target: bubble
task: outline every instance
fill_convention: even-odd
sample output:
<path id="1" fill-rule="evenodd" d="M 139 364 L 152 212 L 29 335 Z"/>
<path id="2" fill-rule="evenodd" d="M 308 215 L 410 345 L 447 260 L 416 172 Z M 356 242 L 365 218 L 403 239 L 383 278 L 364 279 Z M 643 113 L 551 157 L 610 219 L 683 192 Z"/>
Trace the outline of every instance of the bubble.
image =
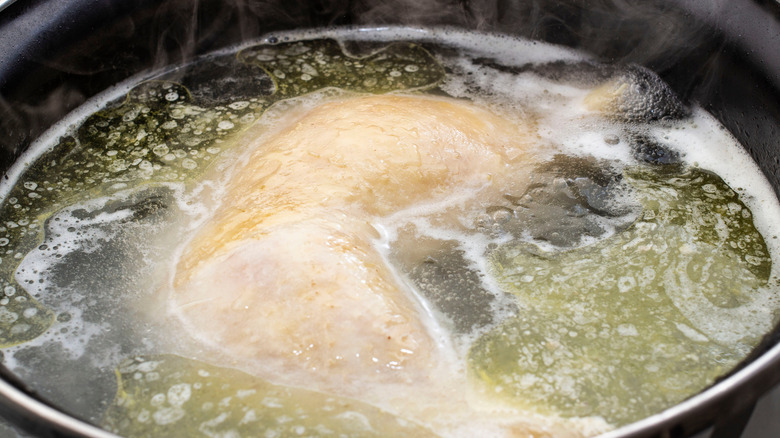
<path id="1" fill-rule="evenodd" d="M 154 146 L 152 150 L 153 153 L 158 156 L 163 156 L 167 154 L 168 154 L 169 150 L 168 146 L 165 144 L 159 144 L 155 146 Z"/>
<path id="2" fill-rule="evenodd" d="M 631 324 L 622 324 L 617 327 L 617 331 L 620 336 L 638 336 L 638 332 L 635 326 Z"/>
<path id="3" fill-rule="evenodd" d="M 702 186 L 702 189 L 704 192 L 712 194 L 717 193 L 717 187 L 713 184 L 706 184 Z"/>
<path id="4" fill-rule="evenodd" d="M 166 399 L 166 395 L 162 393 L 157 393 L 151 397 L 150 404 L 154 407 L 159 407 L 163 405 L 165 403 Z M 138 379 L 135 380 L 139 380 L 142 376 L 139 372 L 137 375 Z"/>
<path id="5" fill-rule="evenodd" d="M 31 325 L 22 323 L 23 324 L 18 324 L 14 325 L 11 329 L 11 334 L 16 335 L 22 334 L 25 333 L 31 329 Z"/>
<path id="6" fill-rule="evenodd" d="M 219 129 L 226 130 L 232 129 L 234 126 L 234 124 L 232 122 L 228 121 L 221 121 L 220 123 L 219 121 L 218 127 Z"/>
<path id="7" fill-rule="evenodd" d="M 126 170 L 129 166 L 129 164 L 123 159 L 116 159 L 112 161 L 113 162 L 109 165 L 108 170 L 111 172 L 117 173 Z"/>
<path id="8" fill-rule="evenodd" d="M 191 159 L 187 158 L 185 158 L 184 160 L 183 158 L 181 165 L 186 169 L 192 170 L 193 169 L 197 168 L 197 162 Z"/>
<path id="9" fill-rule="evenodd" d="M 178 407 L 169 407 L 165 408 L 161 408 L 153 413 L 152 417 L 156 424 L 161 425 L 165 425 L 177 422 L 186 416 L 186 412 L 182 408 Z"/>
<path id="10" fill-rule="evenodd" d="M 249 106 L 251 102 L 247 101 L 238 101 L 236 102 L 230 103 L 228 106 L 232 109 L 238 111 L 242 110 Z"/>
<path id="11" fill-rule="evenodd" d="M 151 416 L 151 413 L 147 410 L 144 409 L 139 413 L 137 417 L 136 417 L 138 421 L 142 423 L 146 423 L 150 420 Z"/>
<path id="12" fill-rule="evenodd" d="M 636 281 L 634 277 L 628 276 L 624 276 L 619 278 L 617 283 L 619 291 L 623 293 L 627 292 L 632 289 L 636 286 Z"/>
<path id="13" fill-rule="evenodd" d="M 319 76 L 318 72 L 313 66 L 308 63 L 303 63 L 301 66 L 301 71 L 311 79 L 313 77 Z"/>
<path id="14" fill-rule="evenodd" d="M 174 406 L 181 406 L 191 398 L 192 392 L 191 385 L 187 383 L 180 383 L 175 385 L 174 385 L 168 390 L 167 397 L 168 403 Z"/>
<path id="15" fill-rule="evenodd" d="M 15 322 L 20 317 L 17 313 L 9 311 L 7 308 L 3 307 L 0 310 L 0 323 L 4 325 L 9 325 Z"/>

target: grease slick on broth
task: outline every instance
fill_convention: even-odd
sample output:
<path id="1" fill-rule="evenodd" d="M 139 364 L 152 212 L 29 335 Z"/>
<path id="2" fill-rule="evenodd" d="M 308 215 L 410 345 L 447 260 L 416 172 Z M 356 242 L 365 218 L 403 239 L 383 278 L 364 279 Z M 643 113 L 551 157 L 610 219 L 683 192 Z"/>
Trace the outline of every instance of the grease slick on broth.
<path id="1" fill-rule="evenodd" d="M 505 36 L 452 30 L 394 28 L 335 29 L 279 34 L 131 80 L 106 91 L 48 131 L 9 172 L 0 208 L 0 341 L 4 364 L 50 402 L 122 436 L 412 436 L 591 437 L 664 411 L 707 388 L 746 358 L 778 321 L 777 199 L 762 174 L 734 138 L 694 102 L 684 102 L 654 73 L 637 65 L 609 65 L 569 49 Z"/>

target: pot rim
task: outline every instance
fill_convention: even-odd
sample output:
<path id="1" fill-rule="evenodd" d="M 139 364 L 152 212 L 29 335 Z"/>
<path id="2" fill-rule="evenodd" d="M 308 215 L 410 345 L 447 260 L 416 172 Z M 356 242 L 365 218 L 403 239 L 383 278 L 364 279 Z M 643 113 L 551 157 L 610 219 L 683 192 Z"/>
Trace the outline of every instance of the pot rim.
<path id="1" fill-rule="evenodd" d="M 0 0 L 0 11 L 1 11 L 9 6 L 15 2 L 17 0 Z"/>
<path id="2" fill-rule="evenodd" d="M 691 424 L 690 429 L 683 429 L 684 435 L 691 435 L 723 420 L 728 419 L 735 413 L 748 406 L 780 381 L 780 343 L 776 343 L 727 377 L 695 395 L 661 412 L 627 425 L 599 435 L 599 438 L 623 438 L 656 435 L 669 436 L 669 430 Z M 4 378 L 0 377 L 0 413 L 7 416 L 10 422 L 43 421 L 48 430 L 64 433 L 70 436 L 97 438 L 117 438 L 119 436 L 70 415 L 37 399 Z M 18 0 L 0 0 L 0 12 L 14 3 Z M 774 6 L 780 6 L 780 0 L 775 0 Z"/>
<path id="3" fill-rule="evenodd" d="M 9 408 L 13 416 L 7 420 L 20 422 L 24 419 L 31 419 L 31 421 L 44 421 L 49 431 L 58 431 L 72 436 L 96 438 L 119 438 L 118 436 L 105 430 L 69 415 L 32 397 L 3 378 L 0 378 L 0 407 Z M 41 427 L 36 424 L 36 428 Z"/>
<path id="4" fill-rule="evenodd" d="M 669 431 L 683 424 L 684 419 L 693 416 L 705 419 L 705 425 L 695 429 L 683 430 L 683 434 L 691 435 L 704 429 L 716 419 L 716 414 L 723 414 L 723 405 L 730 402 L 733 409 L 723 418 L 727 418 L 749 405 L 758 397 L 743 397 L 741 402 L 736 398 L 747 390 L 762 394 L 780 381 L 780 344 L 777 344 L 737 372 L 694 396 L 663 411 L 630 424 L 599 435 L 596 438 L 621 438 L 647 436 L 659 434 L 667 436 Z M 79 437 L 100 438 L 120 438 L 118 436 L 97 426 L 69 415 L 34 398 L 3 378 L 0 378 L 0 408 L 10 408 L 15 419 L 30 418 L 34 421 L 44 420 L 50 429 Z"/>

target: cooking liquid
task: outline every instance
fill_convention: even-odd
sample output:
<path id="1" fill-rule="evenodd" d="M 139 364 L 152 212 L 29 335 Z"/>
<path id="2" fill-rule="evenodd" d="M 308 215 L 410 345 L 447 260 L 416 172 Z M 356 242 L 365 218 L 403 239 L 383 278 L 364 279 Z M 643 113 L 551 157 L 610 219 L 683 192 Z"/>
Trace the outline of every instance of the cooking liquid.
<path id="1" fill-rule="evenodd" d="M 776 323 L 777 276 L 769 254 L 777 254 L 774 220 L 779 214 L 775 196 L 740 146 L 698 107 L 688 111 L 655 76 L 637 67 L 604 67 L 561 48 L 503 37 L 447 31 L 392 29 L 291 34 L 210 57 L 192 66 L 171 70 L 146 83 L 120 88 L 40 141 L 5 186 L 2 270 L 5 292 L 0 312 L 6 364 L 49 398 L 124 435 L 265 433 L 438 434 L 463 437 L 475 434 L 589 435 L 651 415 L 698 392 L 737 364 Z M 262 182 L 276 160 L 264 150 L 292 135 L 283 131 L 302 119 L 326 128 L 307 142 L 315 143 L 359 104 L 391 105 L 356 127 L 379 125 L 402 112 L 441 119 L 446 141 L 486 143 L 501 156 L 471 178 L 468 167 L 454 173 L 452 165 L 482 163 L 473 157 L 441 168 L 448 182 L 428 181 L 433 190 L 403 194 L 415 175 L 394 176 L 410 167 L 392 151 L 379 159 L 401 163 L 390 177 L 364 193 L 349 185 L 342 207 L 290 222 L 294 230 L 271 234 L 263 225 L 239 226 L 234 237 L 201 244 L 235 206 L 257 216 L 246 201 L 268 192 L 247 190 L 243 200 L 239 180 Z M 347 235 L 360 233 L 359 251 L 337 253 L 379 267 L 385 287 L 353 288 L 367 307 L 328 319 L 327 312 L 293 304 L 277 323 L 271 314 L 259 322 L 220 290 L 237 278 L 229 265 L 216 265 L 198 299 L 182 298 L 193 291 L 187 272 L 225 256 L 222 248 L 248 241 L 252 259 L 234 270 L 279 266 L 261 273 L 284 286 L 317 278 L 311 270 L 334 263 L 323 275 L 339 272 L 340 259 L 307 261 L 334 226 Z M 378 354 L 341 367 L 328 364 L 339 348 L 360 353 L 364 336 L 407 336 L 394 350 L 414 357 L 406 361 Z M 405 320 L 402 332 L 349 325 L 354 314 L 381 321 L 366 300 L 392 298 L 400 307 L 387 315 Z M 304 180 L 290 198 L 317 207 L 321 190 L 339 199 L 338 179 L 307 193 Z M 246 296 L 246 303 L 265 312 L 278 306 L 259 289 Z M 479 120 L 511 127 L 486 134 L 468 134 Z M 341 327 L 320 359 L 323 325 Z M 335 283 L 326 303 L 339 305 L 351 291 Z M 379 157 L 367 155 L 356 162 L 341 156 L 347 169 Z M 119 364 L 121 392 L 114 402 L 114 370 Z M 310 290 L 299 285 L 283 293 L 298 299 Z M 279 218 L 299 211 L 288 207 L 266 215 Z M 252 231 L 272 236 L 252 246 Z M 453 123 L 452 114 L 485 114 Z M 288 339 L 311 340 L 285 350 Z M 202 313 L 187 310 L 206 299 Z M 63 368 L 75 376 L 63 385 Z M 171 353 L 211 363 L 182 360 Z M 280 169 L 295 169 L 302 158 Z M 130 87 L 127 99 L 114 99 Z"/>

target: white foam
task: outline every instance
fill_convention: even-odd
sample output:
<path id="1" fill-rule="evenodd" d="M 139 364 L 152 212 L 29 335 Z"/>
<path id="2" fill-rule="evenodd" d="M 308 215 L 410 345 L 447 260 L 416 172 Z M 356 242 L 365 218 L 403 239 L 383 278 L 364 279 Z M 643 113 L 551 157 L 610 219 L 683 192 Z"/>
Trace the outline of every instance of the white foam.
<path id="1" fill-rule="evenodd" d="M 741 199 L 752 211 L 754 224 L 764 238 L 772 258 L 773 277 L 780 278 L 780 264 L 777 259 L 780 254 L 780 203 L 772 187 L 750 155 L 726 129 L 711 115 L 699 107 L 695 107 L 690 121 L 685 121 L 674 128 L 666 130 L 652 129 L 652 133 L 677 148 L 684 156 L 686 162 L 711 171 L 723 178 L 731 188 L 738 192 Z"/>

